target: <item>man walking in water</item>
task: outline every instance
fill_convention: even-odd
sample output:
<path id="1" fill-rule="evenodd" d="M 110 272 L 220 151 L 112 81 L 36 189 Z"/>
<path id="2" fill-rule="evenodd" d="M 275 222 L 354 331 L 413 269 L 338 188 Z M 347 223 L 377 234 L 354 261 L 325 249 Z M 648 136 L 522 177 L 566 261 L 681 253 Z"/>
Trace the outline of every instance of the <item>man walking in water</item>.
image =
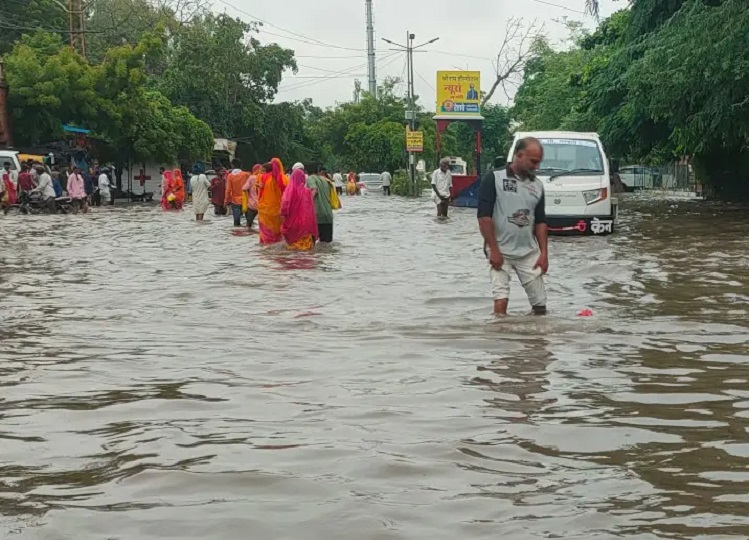
<path id="1" fill-rule="evenodd" d="M 545 315 L 547 300 L 543 276 L 548 270 L 548 231 L 546 222 L 544 190 L 543 185 L 533 174 L 543 160 L 543 147 L 537 139 L 530 137 L 518 140 L 513 161 L 506 168 L 488 172 L 482 179 L 478 196 L 478 217 L 479 227 L 485 243 L 485 251 L 489 260 L 495 315 L 506 315 L 510 288 L 510 270 L 514 270 L 527 294 L 535 315 Z"/>
<path id="2" fill-rule="evenodd" d="M 388 171 L 384 171 L 381 175 L 383 194 L 390 197 L 391 192 L 391 188 L 392 176 Z"/>
<path id="3" fill-rule="evenodd" d="M 333 176 L 333 180 L 335 187 L 336 191 L 339 196 L 343 194 L 344 184 L 343 176 L 340 172 L 336 172 Z"/>
<path id="4" fill-rule="evenodd" d="M 319 234 L 319 241 L 322 243 L 332 243 L 333 239 L 334 224 L 333 207 L 331 197 L 331 191 L 335 187 L 326 178 L 326 170 L 322 167 L 318 175 L 310 175 L 307 180 L 307 188 L 312 189 Z"/>
<path id="5" fill-rule="evenodd" d="M 448 216 L 448 208 L 452 186 L 452 176 L 449 169 L 450 161 L 448 158 L 441 159 L 439 168 L 432 173 L 431 183 L 434 194 L 434 200 L 437 205 L 437 216 L 447 218 Z"/>
<path id="6" fill-rule="evenodd" d="M 238 159 L 233 159 L 231 163 L 233 168 L 228 175 L 226 180 L 225 201 L 227 205 L 231 205 L 234 227 L 241 227 L 242 205 L 242 200 L 243 188 L 250 175 L 241 169 L 241 161 Z M 249 219 L 246 214 L 246 218 L 249 226 Z"/>

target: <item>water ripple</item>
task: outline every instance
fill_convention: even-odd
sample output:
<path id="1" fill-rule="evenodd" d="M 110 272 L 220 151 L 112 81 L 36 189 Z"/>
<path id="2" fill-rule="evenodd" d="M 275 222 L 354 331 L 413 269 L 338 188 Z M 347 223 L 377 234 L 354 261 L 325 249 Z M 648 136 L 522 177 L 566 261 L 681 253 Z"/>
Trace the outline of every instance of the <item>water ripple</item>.
<path id="1" fill-rule="evenodd" d="M 428 201 L 347 197 L 336 221 L 336 243 L 310 255 L 260 248 L 252 236 L 234 235 L 226 217 L 195 224 L 188 213 L 164 214 L 150 206 L 103 208 L 87 216 L 7 216 L 0 219 L 0 420 L 0 535 L 26 539 L 287 539 L 555 538 L 578 539 L 736 538 L 749 536 L 748 354 L 749 268 L 748 212 L 731 206 L 627 200 L 621 233 L 609 238 L 553 239 L 548 280 L 551 316 L 531 318 L 522 291 L 513 287 L 510 318 L 498 321 L 489 315 L 488 278 L 473 211 L 456 209 L 448 223 L 437 222 Z M 596 314 L 588 320 L 574 317 L 582 307 Z"/>

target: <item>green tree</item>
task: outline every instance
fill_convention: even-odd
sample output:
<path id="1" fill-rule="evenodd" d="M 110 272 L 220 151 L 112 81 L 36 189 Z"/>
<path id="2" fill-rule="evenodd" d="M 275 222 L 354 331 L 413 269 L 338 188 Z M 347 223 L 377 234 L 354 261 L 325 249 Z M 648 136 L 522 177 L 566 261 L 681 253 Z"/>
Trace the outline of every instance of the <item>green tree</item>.
<path id="1" fill-rule="evenodd" d="M 709 5 L 699 0 L 688 0 L 670 20 L 645 40 L 641 57 L 630 67 L 628 75 L 628 98 L 643 107 L 654 122 L 667 127 L 667 141 L 677 155 L 692 155 L 720 194 L 749 198 L 749 167 L 749 55 L 749 11 L 744 0 L 727 0 Z"/>
<path id="2" fill-rule="evenodd" d="M 21 40 L 22 35 L 32 33 L 37 30 L 48 30 L 67 39 L 68 21 L 68 15 L 60 5 L 54 0 L 0 0 L 0 54 L 5 54 L 11 51 L 16 43 Z"/>
<path id="3" fill-rule="evenodd" d="M 349 127 L 345 140 L 346 154 L 348 163 L 357 171 L 370 172 L 380 172 L 384 170 L 394 170 L 402 166 L 404 161 L 405 130 L 403 124 L 384 119 L 373 124 L 359 123 Z"/>
<path id="4" fill-rule="evenodd" d="M 181 27 L 170 40 L 167 52 L 168 66 L 159 78 L 158 88 L 175 103 L 186 106 L 192 113 L 208 122 L 218 136 L 239 137 L 252 143 L 260 142 L 269 132 L 258 131 L 257 124 L 263 115 L 262 106 L 274 98 L 285 70 L 297 70 L 292 51 L 273 44 L 265 46 L 251 36 L 256 27 L 225 15 L 204 14 L 191 24 Z"/>
<path id="5" fill-rule="evenodd" d="M 62 135 L 62 124 L 71 123 L 92 129 L 115 149 L 120 162 L 154 160 L 173 162 L 177 159 L 204 159 L 210 154 L 213 144 L 212 133 L 208 125 L 196 118 L 184 107 L 176 107 L 160 92 L 148 89 L 148 77 L 145 67 L 150 58 L 161 53 L 162 41 L 155 35 L 146 35 L 137 46 L 126 45 L 109 50 L 103 63 L 92 65 L 62 42 L 59 36 L 38 32 L 32 36 L 24 36 L 5 59 L 9 88 L 9 102 L 19 143 L 23 145 L 39 145 Z"/>
<path id="6" fill-rule="evenodd" d="M 525 78 L 515 97 L 513 112 L 514 118 L 521 123 L 521 129 L 529 131 L 564 129 L 577 122 L 572 119 L 582 97 L 582 88 L 579 82 L 592 54 L 587 51 L 576 47 L 563 51 L 555 51 L 543 40 L 535 45 L 535 56 L 527 64 Z"/>
<path id="7" fill-rule="evenodd" d="M 36 145 L 62 133 L 62 124 L 69 123 L 90 126 L 96 122 L 103 103 L 96 90 L 97 72 L 79 55 L 63 45 L 59 36 L 39 32 L 31 36 L 25 36 L 5 58 L 7 79 L 9 86 L 9 101 L 17 142 L 23 145 Z"/>

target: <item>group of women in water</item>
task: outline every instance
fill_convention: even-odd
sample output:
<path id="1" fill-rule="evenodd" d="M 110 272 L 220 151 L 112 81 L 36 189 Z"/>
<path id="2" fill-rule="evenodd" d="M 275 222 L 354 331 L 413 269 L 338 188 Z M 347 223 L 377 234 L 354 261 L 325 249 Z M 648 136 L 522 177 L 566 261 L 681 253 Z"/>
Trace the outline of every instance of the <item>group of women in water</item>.
<path id="1" fill-rule="evenodd" d="M 252 206 L 256 205 L 259 228 L 259 239 L 261 244 L 268 245 L 284 242 L 289 250 L 307 251 L 312 249 L 319 237 L 319 232 L 314 200 L 315 196 L 338 198 L 333 182 L 328 179 L 330 193 L 318 193 L 307 187 L 307 176 L 301 164 L 296 164 L 290 176 L 286 174 L 284 167 L 280 159 L 274 157 L 269 163 L 254 166 L 244 185 L 246 196 L 243 201 L 252 201 Z M 185 199 L 185 185 L 181 170 L 162 171 L 163 184 L 161 204 L 163 209 L 168 211 L 181 210 Z M 241 170 L 228 171 L 228 175 L 239 174 Z M 224 189 L 218 185 L 216 189 Z"/>
<path id="2" fill-rule="evenodd" d="M 319 233 L 314 201 L 314 192 L 307 187 L 307 176 L 301 164 L 296 165 L 289 178 L 286 174 L 283 165 L 279 158 L 275 158 L 262 167 L 262 173 L 258 175 L 256 184 L 257 194 L 257 207 L 260 243 L 266 245 L 275 244 L 284 240 L 288 249 L 302 251 L 311 250 L 319 237 Z M 319 195 L 329 197 L 329 193 Z M 335 193 L 332 183 L 330 189 Z"/>

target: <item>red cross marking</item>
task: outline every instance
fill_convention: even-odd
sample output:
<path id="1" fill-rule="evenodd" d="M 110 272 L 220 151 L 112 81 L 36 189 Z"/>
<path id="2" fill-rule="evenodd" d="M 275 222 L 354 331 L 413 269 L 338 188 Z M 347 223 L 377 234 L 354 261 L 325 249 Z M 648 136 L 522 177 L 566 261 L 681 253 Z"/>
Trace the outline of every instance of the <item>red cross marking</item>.
<path id="1" fill-rule="evenodd" d="M 144 186 L 146 181 L 151 179 L 151 175 L 146 175 L 144 169 L 140 169 L 140 175 L 133 177 L 140 182 L 140 186 Z"/>

